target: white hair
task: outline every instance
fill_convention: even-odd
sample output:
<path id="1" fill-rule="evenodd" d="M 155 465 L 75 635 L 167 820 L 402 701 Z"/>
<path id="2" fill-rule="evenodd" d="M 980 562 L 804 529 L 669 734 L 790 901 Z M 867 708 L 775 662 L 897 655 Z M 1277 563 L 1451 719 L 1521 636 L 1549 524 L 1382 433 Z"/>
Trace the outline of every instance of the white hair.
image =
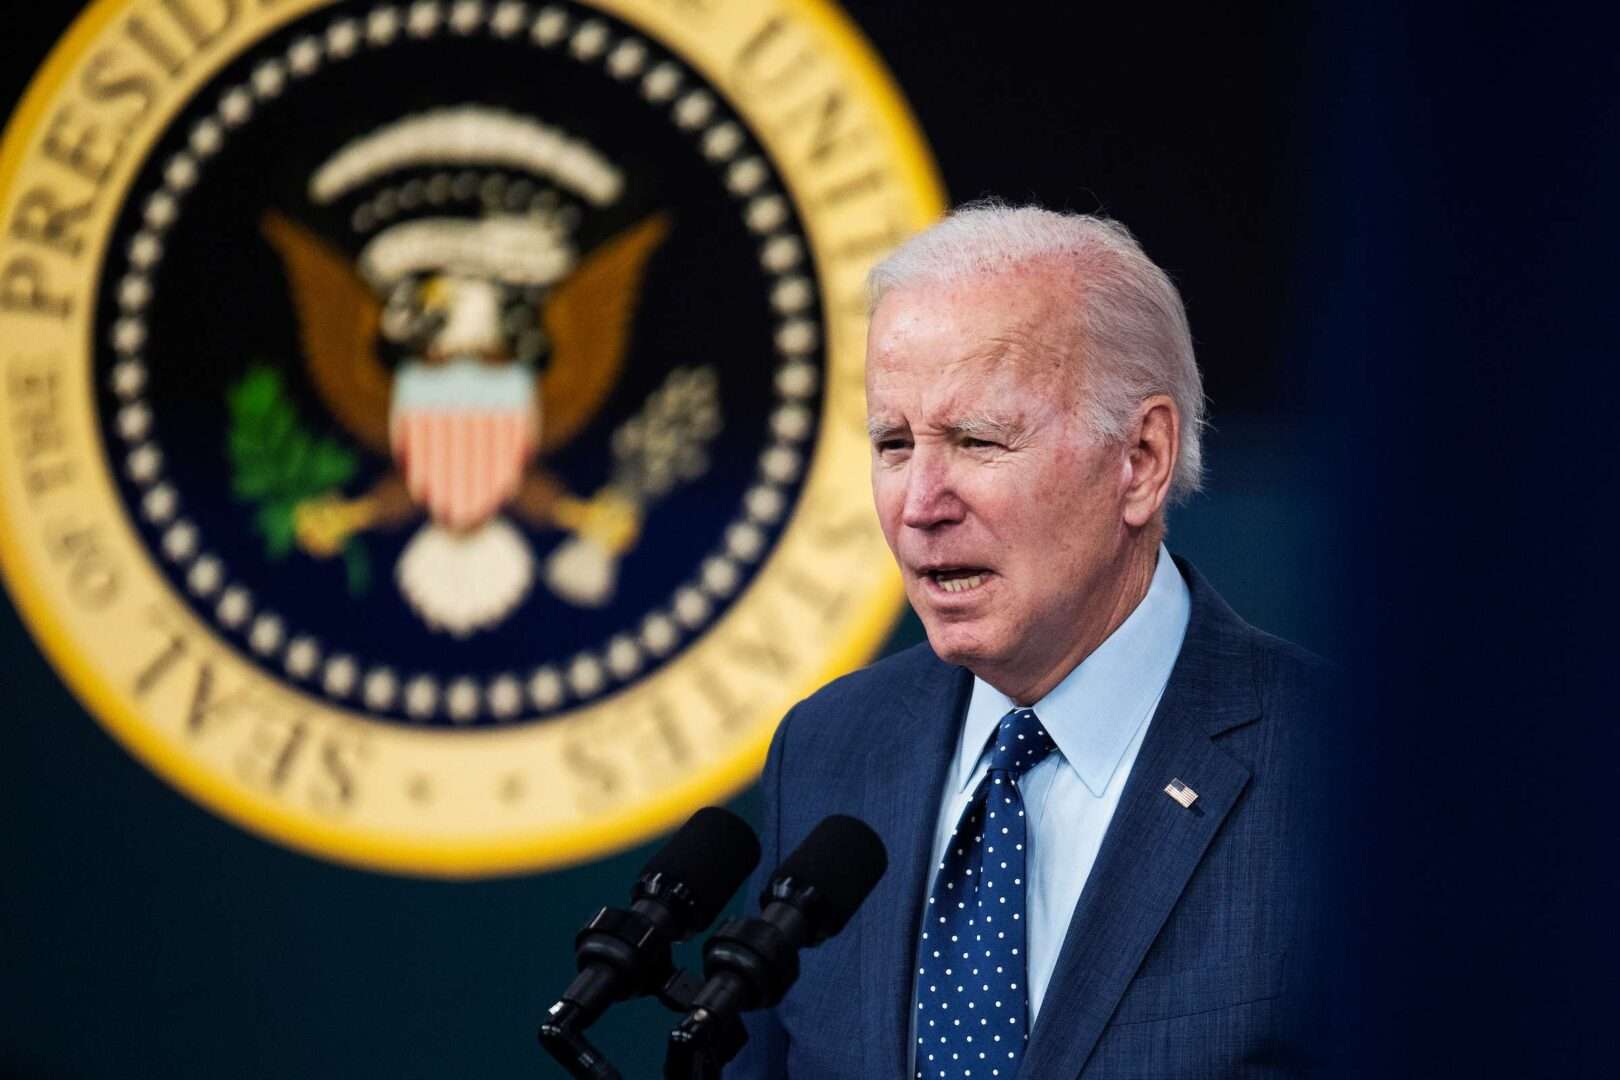
<path id="1" fill-rule="evenodd" d="M 872 310 L 890 290 L 918 285 L 947 286 L 1045 261 L 1074 269 L 1075 290 L 1071 299 L 1077 349 L 1086 361 L 1081 373 L 1087 422 L 1096 436 L 1111 441 L 1123 439 L 1139 403 L 1156 393 L 1170 396 L 1180 416 L 1180 446 L 1169 498 L 1176 503 L 1202 486 L 1201 434 L 1205 423 L 1205 403 L 1183 301 L 1171 280 L 1145 253 L 1126 227 L 1106 217 L 1053 211 L 1035 206 L 1012 207 L 993 198 L 964 205 L 937 224 L 907 240 L 871 271 L 867 285 Z"/>

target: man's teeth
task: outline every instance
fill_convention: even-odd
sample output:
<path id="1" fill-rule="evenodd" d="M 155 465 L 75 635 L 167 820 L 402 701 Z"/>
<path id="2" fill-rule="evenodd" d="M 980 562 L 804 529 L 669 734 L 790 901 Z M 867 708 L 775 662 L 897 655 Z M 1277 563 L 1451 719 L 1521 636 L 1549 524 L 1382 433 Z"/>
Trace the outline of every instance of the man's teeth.
<path id="1" fill-rule="evenodd" d="M 936 578 L 940 586 L 948 592 L 958 592 L 970 590 L 979 586 L 984 580 L 984 574 L 975 574 L 970 576 L 950 578 L 940 577 Z"/>

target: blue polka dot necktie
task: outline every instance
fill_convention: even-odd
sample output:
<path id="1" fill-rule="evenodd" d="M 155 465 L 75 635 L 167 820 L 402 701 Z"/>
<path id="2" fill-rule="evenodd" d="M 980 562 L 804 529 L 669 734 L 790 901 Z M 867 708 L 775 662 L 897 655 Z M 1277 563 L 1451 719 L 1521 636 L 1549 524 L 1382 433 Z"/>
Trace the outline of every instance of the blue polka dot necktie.
<path id="1" fill-rule="evenodd" d="M 959 1080 L 963 1078 L 1010 1078 L 1016 1073 L 1028 1034 L 1025 926 L 1026 819 L 1016 780 L 1053 750 L 1054 743 L 1031 709 L 1016 709 L 1002 719 L 991 745 L 989 768 L 964 811 L 942 858 L 926 909 L 917 965 L 916 1080 Z"/>

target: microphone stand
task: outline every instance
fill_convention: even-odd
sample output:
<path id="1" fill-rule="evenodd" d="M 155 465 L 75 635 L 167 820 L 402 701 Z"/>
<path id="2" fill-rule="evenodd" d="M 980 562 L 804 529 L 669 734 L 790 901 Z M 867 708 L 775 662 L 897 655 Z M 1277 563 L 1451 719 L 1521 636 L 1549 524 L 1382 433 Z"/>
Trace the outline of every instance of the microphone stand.
<path id="1" fill-rule="evenodd" d="M 705 973 L 710 978 L 696 993 L 689 1011 L 668 1037 L 663 1080 L 719 1080 L 723 1066 L 735 1057 L 749 1038 L 739 1016 L 742 1009 L 776 1003 L 799 976 L 797 950 L 810 937 L 810 923 L 794 904 L 776 902 L 767 906 L 767 918 L 734 918 L 722 923 L 704 947 Z M 791 880 L 774 883 L 768 894 L 810 905 L 815 903 L 813 890 L 798 888 Z"/>
<path id="2" fill-rule="evenodd" d="M 648 982 L 656 987 L 655 996 L 667 1008 L 683 1016 L 692 1013 L 704 983 L 684 969 L 675 967 L 670 943 L 652 944 L 650 923 L 636 913 L 604 907 L 577 936 L 577 947 L 585 960 L 622 954 L 623 948 L 652 950 Z M 590 1000 L 593 984 L 603 977 L 601 969 L 586 969 L 573 981 L 560 999 L 550 1007 L 537 1035 L 542 1048 L 576 1080 L 623 1080 L 622 1074 L 584 1035 L 601 1010 L 588 1010 L 578 1003 L 580 999 Z M 712 1046 L 722 1056 L 695 1061 L 692 1067 L 706 1070 L 689 1074 L 707 1080 L 719 1080 L 721 1067 L 739 1052 L 748 1035 L 736 1017 L 721 1017 L 714 1032 L 705 1025 L 701 1047 L 694 1045 L 694 1051 Z"/>
<path id="3" fill-rule="evenodd" d="M 738 1017 L 711 1013 L 698 1006 L 670 1033 L 664 1065 L 664 1080 L 720 1080 L 723 1068 L 740 1051 L 748 1036 Z"/>
<path id="4" fill-rule="evenodd" d="M 579 1018 L 582 1011 L 578 1006 L 566 1001 L 559 1001 L 549 1009 L 549 1019 L 542 1023 L 538 1033 L 539 1042 L 549 1055 L 563 1067 L 570 1077 L 580 1080 L 622 1080 L 622 1075 L 585 1036 Z"/>
<path id="5" fill-rule="evenodd" d="M 669 1009 L 688 1014 L 699 997 L 703 985 L 675 965 L 672 946 L 708 926 L 759 861 L 759 844 L 753 829 L 734 813 L 710 806 L 697 811 L 645 865 L 632 891 L 630 909 L 602 907 L 574 939 L 577 975 L 547 1013 L 536 1034 L 542 1049 L 576 1080 L 622 1080 L 622 1073 L 586 1038 L 586 1031 L 613 1003 L 635 997 L 654 996 Z"/>
<path id="6" fill-rule="evenodd" d="M 722 1067 L 734 1059 L 749 1039 L 739 1014 L 777 1005 L 800 975 L 799 952 L 840 932 L 887 868 L 887 855 L 877 834 L 857 819 L 835 814 L 823 820 L 776 871 L 762 897 L 759 918 L 732 918 L 722 922 L 703 948 L 703 969 L 707 980 L 691 1000 L 691 1008 L 668 1037 L 663 1080 L 719 1080 Z"/>

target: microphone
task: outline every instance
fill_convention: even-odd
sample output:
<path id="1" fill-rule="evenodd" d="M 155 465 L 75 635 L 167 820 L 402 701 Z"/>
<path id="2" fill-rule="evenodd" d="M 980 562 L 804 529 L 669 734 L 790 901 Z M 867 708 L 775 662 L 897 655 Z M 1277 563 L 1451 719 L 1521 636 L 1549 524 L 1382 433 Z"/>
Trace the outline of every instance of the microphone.
<path id="1" fill-rule="evenodd" d="M 758 864 L 761 849 L 752 828 L 738 816 L 720 808 L 708 807 L 698 810 L 644 866 L 631 892 L 632 903 L 628 910 L 603 907 L 575 937 L 577 976 L 551 1008 L 538 1036 L 545 1049 L 575 1077 L 617 1078 L 619 1074 L 581 1034 L 612 1004 L 630 997 L 663 992 L 683 974 L 675 969 L 670 945 L 690 937 L 710 925 Z"/>
<path id="2" fill-rule="evenodd" d="M 740 1012 L 776 1005 L 799 975 L 798 950 L 814 946 L 841 931 L 887 869 L 887 854 L 881 840 L 869 826 L 853 817 L 834 815 L 824 819 L 773 874 L 760 900 L 762 910 L 760 918 L 726 920 L 703 948 L 706 982 L 693 1000 L 693 1008 L 671 1033 L 665 1067 L 666 1080 L 719 1075 L 719 1067 L 733 1058 L 747 1039 L 736 1018 Z"/>

